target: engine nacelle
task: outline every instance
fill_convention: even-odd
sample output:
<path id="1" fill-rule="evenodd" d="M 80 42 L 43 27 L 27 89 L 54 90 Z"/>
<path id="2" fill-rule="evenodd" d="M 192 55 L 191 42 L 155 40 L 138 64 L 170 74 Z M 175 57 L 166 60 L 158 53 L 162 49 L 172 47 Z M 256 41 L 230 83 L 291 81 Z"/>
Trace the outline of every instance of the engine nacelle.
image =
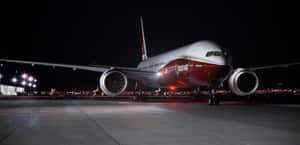
<path id="1" fill-rule="evenodd" d="M 249 95 L 253 93 L 257 90 L 259 83 L 258 77 L 257 76 L 254 72 L 250 71 L 240 68 L 239 68 L 235 70 L 234 71 L 231 75 L 228 82 L 229 84 L 230 89 L 237 95 L 242 96 Z"/>
<path id="2" fill-rule="evenodd" d="M 128 81 L 128 80 L 125 74 L 117 70 L 109 70 L 105 72 L 101 75 L 99 82 L 100 83 L 100 87 L 105 94 L 109 96 L 117 96 L 124 92 L 127 87 Z"/>

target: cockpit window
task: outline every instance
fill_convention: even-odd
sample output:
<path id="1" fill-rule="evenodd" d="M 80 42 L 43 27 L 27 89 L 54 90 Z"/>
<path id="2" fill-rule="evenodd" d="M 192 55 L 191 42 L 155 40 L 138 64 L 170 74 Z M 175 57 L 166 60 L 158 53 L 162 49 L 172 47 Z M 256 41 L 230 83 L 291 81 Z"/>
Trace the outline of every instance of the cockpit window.
<path id="1" fill-rule="evenodd" d="M 229 54 L 227 52 L 217 51 L 210 51 L 206 53 L 206 55 L 207 57 L 212 56 L 226 56 Z"/>

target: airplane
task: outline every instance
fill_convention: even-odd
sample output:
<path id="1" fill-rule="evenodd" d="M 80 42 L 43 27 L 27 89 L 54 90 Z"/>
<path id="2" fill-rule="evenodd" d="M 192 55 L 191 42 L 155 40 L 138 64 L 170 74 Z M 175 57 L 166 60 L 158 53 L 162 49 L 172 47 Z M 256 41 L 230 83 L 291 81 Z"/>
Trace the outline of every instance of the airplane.
<path id="1" fill-rule="evenodd" d="M 128 79 L 136 80 L 136 88 L 134 88 L 140 92 L 132 98 L 137 101 L 143 100 L 142 91 L 143 86 L 148 86 L 154 88 L 164 88 L 172 90 L 176 90 L 178 88 L 186 88 L 205 87 L 209 88 L 209 92 L 210 96 L 208 100 L 208 105 L 219 105 L 220 100 L 216 95 L 216 89 L 222 86 L 223 82 L 227 80 L 230 90 L 235 94 L 241 96 L 249 95 L 253 93 L 257 90 L 259 83 L 259 79 L 255 72 L 256 70 L 263 69 L 267 69 L 277 67 L 287 67 L 292 65 L 296 65 L 300 63 L 294 63 L 248 68 L 233 68 L 232 63 L 232 57 L 227 49 L 223 48 L 214 42 L 206 40 L 193 43 L 152 57 L 148 57 L 147 52 L 144 31 L 142 16 L 140 19 L 142 38 L 142 60 L 136 68 L 130 67 L 124 67 L 101 65 L 91 65 L 87 66 L 79 65 L 62 64 L 42 62 L 16 60 L 4 59 L 0 59 L 0 61 L 5 62 L 19 63 L 35 65 L 69 68 L 76 70 L 83 70 L 97 72 L 101 72 L 102 74 L 99 80 L 99 86 L 104 93 L 109 96 L 117 96 L 124 92 L 127 87 Z"/>

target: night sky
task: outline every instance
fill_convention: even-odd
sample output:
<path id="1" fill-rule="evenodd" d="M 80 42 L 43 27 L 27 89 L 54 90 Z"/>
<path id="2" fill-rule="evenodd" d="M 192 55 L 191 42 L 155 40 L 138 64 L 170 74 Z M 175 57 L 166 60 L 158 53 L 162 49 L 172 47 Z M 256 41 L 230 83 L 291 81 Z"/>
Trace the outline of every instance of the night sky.
<path id="1" fill-rule="evenodd" d="M 233 66 L 238 67 L 244 67 L 259 66 L 295 62 L 300 62 L 300 58 L 297 52 L 299 35 L 299 16 L 295 3 L 283 3 L 268 1 L 221 1 L 211 0 L 192 2 L 184 1 L 179 2 L 169 1 L 155 3 L 150 1 L 126 2 L 115 1 L 111 2 L 85 0 L 83 1 L 41 0 L 43 1 L 12 1 L 0 3 L 0 38 L 0 58 L 85 65 L 92 64 L 123 66 L 135 67 L 141 59 L 141 45 L 139 17 L 143 15 L 148 55 L 152 56 L 200 40 L 211 40 L 230 50 L 233 56 Z M 8 78 L 23 71 L 29 72 L 38 77 L 40 89 L 47 89 L 51 87 L 62 89 L 79 88 L 83 89 L 96 88 L 101 73 L 78 71 L 67 69 L 20 65 L 4 63 L 0 71 Z M 273 87 L 277 82 L 282 82 L 288 87 L 300 87 L 298 74 L 300 65 L 286 69 L 275 69 L 257 72 L 263 87 Z"/>

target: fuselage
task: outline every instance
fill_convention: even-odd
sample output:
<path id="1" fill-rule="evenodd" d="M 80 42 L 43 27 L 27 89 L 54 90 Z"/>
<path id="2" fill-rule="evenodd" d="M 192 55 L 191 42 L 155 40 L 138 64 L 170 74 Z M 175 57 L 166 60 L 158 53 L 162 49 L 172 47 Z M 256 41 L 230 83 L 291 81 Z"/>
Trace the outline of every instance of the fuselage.
<path id="1" fill-rule="evenodd" d="M 227 51 L 216 44 L 210 41 L 199 41 L 183 47 L 149 58 L 146 60 L 139 63 L 138 68 L 141 70 L 157 72 L 157 76 L 156 79 L 146 80 L 144 83 L 149 86 L 157 88 L 175 88 L 207 86 L 214 85 L 224 80 L 232 70 L 231 63 L 231 57 Z"/>

